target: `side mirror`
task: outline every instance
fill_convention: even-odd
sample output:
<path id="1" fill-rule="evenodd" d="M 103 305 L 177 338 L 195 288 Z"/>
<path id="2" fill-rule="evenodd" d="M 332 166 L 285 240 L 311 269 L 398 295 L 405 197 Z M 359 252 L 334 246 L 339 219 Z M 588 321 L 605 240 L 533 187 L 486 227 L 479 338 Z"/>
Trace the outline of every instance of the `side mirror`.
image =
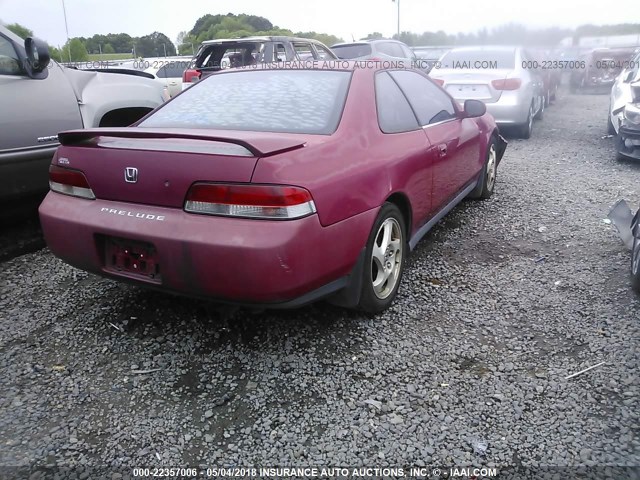
<path id="1" fill-rule="evenodd" d="M 464 102 L 464 109 L 465 117 L 470 118 L 480 117 L 486 113 L 486 105 L 482 101 L 470 99 Z"/>
<path id="2" fill-rule="evenodd" d="M 42 74 L 47 68 L 50 62 L 50 55 L 48 45 L 44 42 L 38 39 L 27 37 L 24 42 L 28 63 L 28 68 L 30 76 L 39 77 L 38 74 Z"/>

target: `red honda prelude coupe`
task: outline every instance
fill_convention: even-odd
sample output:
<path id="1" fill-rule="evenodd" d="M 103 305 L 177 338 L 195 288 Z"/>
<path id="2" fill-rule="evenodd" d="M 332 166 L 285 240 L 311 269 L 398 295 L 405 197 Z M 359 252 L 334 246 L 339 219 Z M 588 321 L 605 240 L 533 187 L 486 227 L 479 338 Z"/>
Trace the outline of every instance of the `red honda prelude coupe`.
<path id="1" fill-rule="evenodd" d="M 301 67 L 227 70 L 208 77 L 161 106 L 131 127 L 78 130 L 59 133 L 60 145 L 50 167 L 50 191 L 39 209 L 44 236 L 52 252 L 73 266 L 111 278 L 176 293 L 259 307 L 296 307 L 327 296 L 336 304 L 376 313 L 391 305 L 400 284 L 407 254 L 439 219 L 466 197 L 487 199 L 493 192 L 498 164 L 507 145 L 481 101 L 467 100 L 463 108 L 420 70 L 386 69 L 375 63 L 330 62 Z"/>

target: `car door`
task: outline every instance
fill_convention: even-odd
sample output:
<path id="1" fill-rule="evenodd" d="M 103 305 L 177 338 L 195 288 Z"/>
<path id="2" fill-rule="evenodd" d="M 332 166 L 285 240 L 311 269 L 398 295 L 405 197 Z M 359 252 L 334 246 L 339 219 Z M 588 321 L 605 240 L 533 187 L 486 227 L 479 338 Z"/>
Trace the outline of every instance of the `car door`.
<path id="1" fill-rule="evenodd" d="M 375 91 L 378 122 L 381 131 L 388 137 L 385 141 L 385 147 L 395 158 L 403 157 L 393 169 L 405 179 L 398 182 L 403 184 L 412 206 L 414 230 L 426 222 L 432 214 L 432 192 L 434 157 L 428 138 L 419 124 L 416 116 L 407 99 L 403 94 L 398 85 L 386 70 L 375 74 Z"/>
<path id="2" fill-rule="evenodd" d="M 58 144 L 57 135 L 60 131 L 83 127 L 81 116 L 76 96 L 62 68 L 54 62 L 50 64 L 45 78 L 38 79 L 30 78 L 23 67 L 17 49 L 22 49 L 22 55 L 24 59 L 24 47 L 11 38 L 0 33 L 0 104 L 2 112 L 0 116 L 0 176 L 3 180 L 3 187 L 0 191 L 0 198 L 4 199 L 46 190 L 48 183 L 48 164 Z"/>
<path id="3" fill-rule="evenodd" d="M 453 99 L 424 75 L 416 71 L 406 70 L 397 70 L 390 72 L 416 113 L 418 120 L 429 140 L 434 158 L 432 200 L 434 211 L 440 210 L 456 197 L 478 175 L 478 160 L 480 153 L 481 137 L 477 125 L 473 119 L 463 118 L 455 107 Z"/>

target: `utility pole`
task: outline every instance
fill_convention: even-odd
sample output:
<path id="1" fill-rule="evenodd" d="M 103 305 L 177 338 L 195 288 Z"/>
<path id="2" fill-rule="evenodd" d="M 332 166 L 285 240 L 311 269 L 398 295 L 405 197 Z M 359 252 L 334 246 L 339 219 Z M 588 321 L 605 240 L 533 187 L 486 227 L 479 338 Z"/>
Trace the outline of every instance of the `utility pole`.
<path id="1" fill-rule="evenodd" d="M 391 0 L 395 3 L 397 3 L 397 40 L 400 40 L 400 32 L 401 34 L 400 27 L 400 0 Z"/>
<path id="2" fill-rule="evenodd" d="M 164 55 L 166 59 L 167 55 L 166 45 L 167 44 L 163 43 L 164 51 Z"/>
<path id="3" fill-rule="evenodd" d="M 68 26 L 66 12 L 65 4 L 64 0 L 62 0 L 63 12 L 64 16 L 66 33 L 67 41 L 67 48 L 69 57 L 69 61 L 71 64 L 72 60 L 71 55 L 70 44 Z"/>
<path id="4" fill-rule="evenodd" d="M 101 44 L 99 44 L 99 50 L 101 57 L 102 55 L 102 51 Z"/>

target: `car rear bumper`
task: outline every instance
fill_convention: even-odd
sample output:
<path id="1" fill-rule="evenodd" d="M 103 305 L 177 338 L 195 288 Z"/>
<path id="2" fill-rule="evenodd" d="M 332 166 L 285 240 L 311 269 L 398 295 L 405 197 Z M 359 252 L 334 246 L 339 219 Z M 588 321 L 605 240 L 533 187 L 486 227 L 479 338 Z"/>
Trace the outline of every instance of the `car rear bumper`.
<path id="1" fill-rule="evenodd" d="M 290 221 L 272 221 L 230 218 L 190 214 L 178 209 L 129 204 L 102 200 L 85 200 L 50 192 L 40 207 L 40 217 L 45 240 L 54 254 L 75 267 L 108 277 L 170 292 L 234 303 L 278 307 L 299 306 L 347 286 L 350 275 L 366 242 L 377 212 L 371 210 L 326 227 L 322 226 L 317 215 Z M 159 266 L 159 278 L 152 279 L 134 274 L 114 272 L 107 264 L 104 242 L 109 237 L 153 244 Z"/>
<path id="2" fill-rule="evenodd" d="M 635 159 L 640 160 L 640 129 L 633 129 L 623 126 L 621 126 L 616 137 L 616 148 L 619 154 L 623 155 L 623 156 Z"/>
<path id="3" fill-rule="evenodd" d="M 519 96 L 508 94 L 512 92 L 504 92 L 496 103 L 486 103 L 487 110 L 494 118 L 498 125 L 513 125 L 524 124 L 527 120 L 531 103 L 531 99 L 524 99 Z"/>

